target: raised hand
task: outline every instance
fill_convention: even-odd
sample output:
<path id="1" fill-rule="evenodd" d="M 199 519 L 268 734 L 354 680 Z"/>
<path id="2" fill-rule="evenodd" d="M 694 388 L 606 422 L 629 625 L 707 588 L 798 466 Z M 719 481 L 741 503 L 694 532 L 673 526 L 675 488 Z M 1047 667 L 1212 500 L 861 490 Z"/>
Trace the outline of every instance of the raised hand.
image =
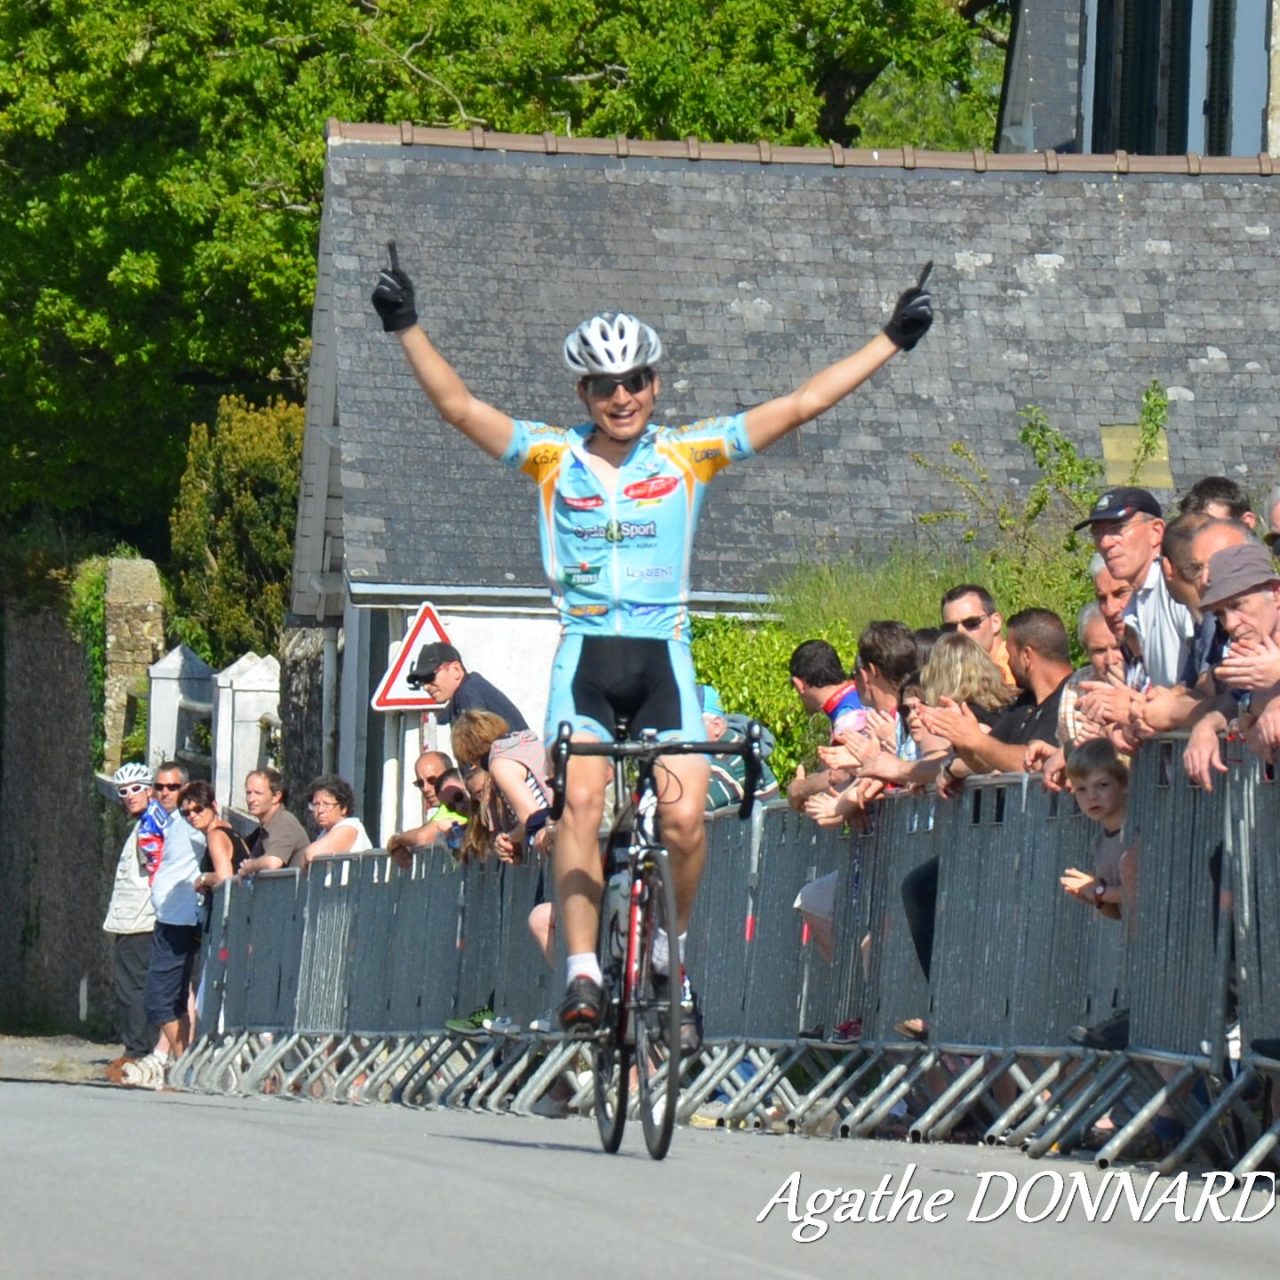
<path id="1" fill-rule="evenodd" d="M 418 318 L 415 308 L 414 287 L 407 274 L 400 269 L 395 241 L 387 241 L 389 266 L 381 269 L 372 296 L 372 303 L 380 318 L 385 332 L 398 332 L 408 329 L 417 324 Z"/>
<path id="2" fill-rule="evenodd" d="M 883 331 L 899 348 L 910 352 L 928 331 L 933 321 L 932 299 L 926 285 L 934 264 L 931 259 L 923 268 L 915 286 L 905 291 L 899 296 L 893 312 Z"/>

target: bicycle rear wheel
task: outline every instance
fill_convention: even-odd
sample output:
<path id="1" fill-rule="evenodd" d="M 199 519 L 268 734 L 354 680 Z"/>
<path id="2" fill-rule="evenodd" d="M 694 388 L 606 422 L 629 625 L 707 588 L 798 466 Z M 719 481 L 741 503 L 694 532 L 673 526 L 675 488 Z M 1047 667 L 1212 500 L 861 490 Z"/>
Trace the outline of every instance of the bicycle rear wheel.
<path id="1" fill-rule="evenodd" d="M 641 901 L 640 949 L 633 1014 L 635 1033 L 635 1058 L 639 1088 L 639 1108 L 648 1152 L 656 1161 L 665 1157 L 671 1143 L 679 1097 L 680 1075 L 680 988 L 674 883 L 666 850 L 655 849 L 646 854 Z M 652 964 L 652 942 L 659 927 L 666 932 L 670 946 L 671 975 L 654 975 Z"/>
<path id="2" fill-rule="evenodd" d="M 612 954 L 606 932 L 608 924 L 603 912 L 598 952 L 604 979 L 606 1005 L 601 1027 L 593 1046 L 594 1094 L 594 1112 L 603 1149 L 611 1155 L 619 1150 L 626 1121 L 631 1064 L 631 1049 L 624 1041 L 625 1012 L 623 1005 L 621 964 Z"/>

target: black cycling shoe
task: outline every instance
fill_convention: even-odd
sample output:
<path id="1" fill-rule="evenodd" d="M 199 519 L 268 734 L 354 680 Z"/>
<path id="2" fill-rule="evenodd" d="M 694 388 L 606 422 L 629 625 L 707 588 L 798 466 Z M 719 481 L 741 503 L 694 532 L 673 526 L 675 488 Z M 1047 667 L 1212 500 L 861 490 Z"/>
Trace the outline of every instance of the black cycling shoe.
<path id="1" fill-rule="evenodd" d="M 565 996 L 558 1013 L 560 1028 L 572 1035 L 591 1035 L 601 1026 L 605 999 L 604 992 L 600 985 L 585 975 L 579 975 L 568 983 Z"/>
<path id="2" fill-rule="evenodd" d="M 682 978 L 680 998 L 680 1047 L 682 1056 L 689 1056 L 698 1052 L 703 1045 L 703 1021 L 697 996 L 690 985 L 687 974 Z M 666 1000 L 669 984 L 669 975 L 654 973 L 652 979 L 655 993 L 660 1000 Z M 664 1024 L 661 1029 L 663 1042 L 670 1048 L 670 1037 Z"/>
<path id="3" fill-rule="evenodd" d="M 1126 1048 L 1129 1041 L 1130 1017 L 1129 1010 L 1124 1009 L 1092 1027 L 1080 1026 L 1072 1027 L 1067 1034 L 1069 1039 L 1080 1045 L 1091 1049 L 1118 1052 Z"/>

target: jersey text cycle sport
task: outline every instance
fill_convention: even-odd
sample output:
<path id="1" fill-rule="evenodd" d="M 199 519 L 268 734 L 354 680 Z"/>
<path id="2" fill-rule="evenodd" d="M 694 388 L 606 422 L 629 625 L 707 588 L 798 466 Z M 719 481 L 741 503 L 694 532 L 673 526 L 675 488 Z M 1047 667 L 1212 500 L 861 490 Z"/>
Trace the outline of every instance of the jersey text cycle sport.
<path id="1" fill-rule="evenodd" d="M 513 439 L 501 461 L 530 475 L 539 486 L 539 529 L 544 568 L 566 634 L 614 635 L 688 642 L 688 593 L 693 540 L 706 484 L 729 463 L 753 456 L 742 414 L 707 419 L 685 427 L 648 426 L 620 468 L 612 493 L 589 467 L 585 446 L 593 424 L 564 428 L 516 420 Z"/>

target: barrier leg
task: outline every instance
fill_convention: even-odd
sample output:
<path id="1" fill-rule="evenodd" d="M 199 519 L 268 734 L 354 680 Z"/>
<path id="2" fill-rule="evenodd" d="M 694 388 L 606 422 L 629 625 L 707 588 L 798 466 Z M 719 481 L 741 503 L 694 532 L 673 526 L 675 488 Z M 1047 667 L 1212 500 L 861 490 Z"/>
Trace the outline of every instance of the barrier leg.
<path id="1" fill-rule="evenodd" d="M 941 1051 L 923 1048 L 911 1051 L 911 1055 L 891 1070 L 878 1088 L 859 1104 L 839 1127 L 843 1136 L 869 1137 L 888 1116 L 899 1100 L 904 1099 L 918 1081 L 938 1064 Z"/>
<path id="2" fill-rule="evenodd" d="M 1130 1085 L 1128 1066 L 1122 1056 L 1118 1055 L 1103 1065 L 1095 1078 L 1081 1089 L 1076 1095 L 1065 1100 L 1053 1120 L 1025 1143 L 1024 1150 L 1032 1158 L 1039 1158 L 1056 1146 L 1061 1147 L 1061 1136 L 1078 1127 L 1083 1131 L 1084 1125 L 1079 1123 L 1086 1117 L 1088 1125 L 1117 1102 Z"/>
<path id="3" fill-rule="evenodd" d="M 812 1130 L 829 1116 L 866 1073 L 883 1058 L 883 1049 L 868 1055 L 857 1045 L 851 1045 L 849 1051 L 843 1053 L 825 1046 L 811 1051 L 811 1057 L 818 1061 L 831 1063 L 830 1068 L 798 1103 L 785 1119 L 789 1130 Z M 838 1084 L 839 1088 L 832 1094 L 831 1089 Z"/>
<path id="4" fill-rule="evenodd" d="M 1183 1139 L 1156 1167 L 1161 1174 L 1170 1174 L 1183 1163 L 1190 1154 L 1219 1123 L 1224 1114 L 1231 1108 L 1234 1102 L 1256 1078 L 1251 1069 L 1244 1068 L 1219 1095 L 1215 1101 L 1187 1131 Z M 1219 1141 L 1217 1145 L 1225 1150 L 1225 1143 Z M 1226 1152 L 1229 1158 L 1236 1153 Z"/>
<path id="5" fill-rule="evenodd" d="M 935 1128 L 939 1137 L 945 1137 L 968 1111 L 1013 1064 L 1014 1057 L 1009 1053 L 988 1077 L 988 1067 L 991 1062 L 991 1054 L 981 1054 L 954 1080 L 911 1126 L 908 1134 L 910 1142 L 923 1142 L 934 1136 Z"/>
<path id="6" fill-rule="evenodd" d="M 1125 1148 L 1154 1118 L 1159 1111 L 1195 1077 L 1197 1068 L 1187 1063 L 1177 1074 L 1172 1081 L 1162 1085 L 1138 1111 L 1135 1115 L 1097 1155 L 1095 1162 L 1098 1168 L 1105 1169 L 1121 1156 Z"/>

